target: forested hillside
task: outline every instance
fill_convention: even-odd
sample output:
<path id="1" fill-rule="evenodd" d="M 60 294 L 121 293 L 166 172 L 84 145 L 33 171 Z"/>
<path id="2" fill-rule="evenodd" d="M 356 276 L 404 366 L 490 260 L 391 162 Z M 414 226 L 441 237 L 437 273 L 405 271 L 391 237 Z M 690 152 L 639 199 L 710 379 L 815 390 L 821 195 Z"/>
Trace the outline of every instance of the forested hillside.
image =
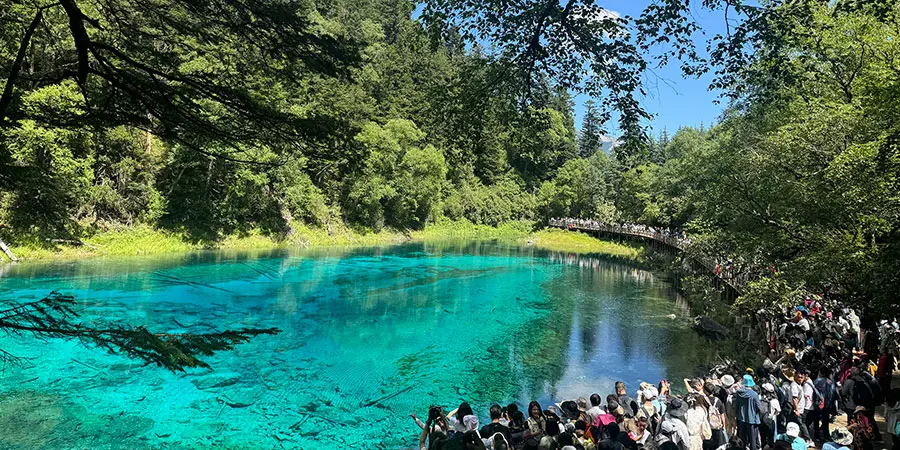
<path id="1" fill-rule="evenodd" d="M 6 78 L 0 108 L 0 236 L 13 243 L 79 238 L 110 227 L 144 224 L 209 241 L 250 230 L 287 237 L 294 226 L 347 224 L 363 230 L 416 229 L 444 218 L 493 225 L 510 220 L 573 216 L 686 228 L 698 238 L 697 251 L 739 258 L 739 266 L 780 275 L 763 279 L 745 299 L 748 309 L 810 289 L 894 309 L 900 256 L 900 126 L 897 122 L 900 93 L 900 9 L 896 1 L 773 1 L 760 3 L 705 1 L 702 5 L 732 16 L 727 35 L 709 37 L 709 56 L 698 55 L 690 37 L 699 31 L 691 19 L 689 1 L 652 1 L 640 18 L 614 18 L 593 2 L 522 2 L 514 9 L 502 1 L 433 0 L 419 4 L 397 0 L 337 0 L 313 2 L 222 2 L 62 0 L 56 3 L 7 2 L 0 13 L 0 67 Z M 687 77 L 711 71 L 728 107 L 720 123 L 706 130 L 652 130 L 652 113 L 640 109 L 641 81 L 651 65 L 677 61 Z M 571 99 L 575 91 L 595 98 L 577 132 Z M 611 158 L 598 150 L 602 133 L 621 135 L 624 143 Z"/>
<path id="2" fill-rule="evenodd" d="M 79 2 L 85 15 L 101 21 L 88 23 L 94 44 L 84 86 L 65 72 L 77 70 L 78 58 L 64 8 L 47 8 L 32 35 L 9 104 L 4 104 L 0 214 L 3 236 L 10 240 L 77 237 L 114 224 L 148 223 L 208 240 L 255 227 L 274 234 L 288 233 L 294 220 L 317 225 L 340 221 L 374 230 L 416 228 L 441 217 L 487 224 L 534 217 L 539 207 L 555 208 L 560 189 L 541 184 L 559 175 L 568 181 L 590 166 L 603 170 L 610 164 L 600 154 L 591 161 L 568 162 L 578 156 L 571 100 L 567 91 L 542 81 L 525 104 L 518 84 L 507 69 L 461 39 L 436 41 L 412 15 L 413 4 L 401 0 L 338 1 L 295 12 L 292 23 L 275 22 L 287 18 L 254 18 L 252 11 L 232 11 L 234 20 L 273 20 L 269 27 L 290 27 L 287 38 L 276 34 L 242 35 L 238 23 L 208 23 L 179 2 L 157 2 L 145 10 L 139 3 L 115 2 L 117 15 L 102 16 L 88 8 L 92 2 Z M 35 16 L 35 7 L 20 5 L 5 13 L 3 68 L 8 73 L 22 42 L 23 27 Z M 152 48 L 143 47 L 141 39 L 155 41 Z"/>

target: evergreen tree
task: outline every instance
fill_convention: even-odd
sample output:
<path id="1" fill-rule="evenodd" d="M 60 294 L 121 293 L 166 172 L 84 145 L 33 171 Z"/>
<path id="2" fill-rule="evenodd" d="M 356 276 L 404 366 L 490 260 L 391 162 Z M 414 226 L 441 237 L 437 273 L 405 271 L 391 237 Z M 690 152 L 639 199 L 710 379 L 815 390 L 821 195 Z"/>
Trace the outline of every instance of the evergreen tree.
<path id="1" fill-rule="evenodd" d="M 578 146 L 579 156 L 583 158 L 588 158 L 601 149 L 602 145 L 601 139 L 603 134 L 603 122 L 593 100 L 588 100 L 585 104 L 586 109 L 578 139 Z"/>

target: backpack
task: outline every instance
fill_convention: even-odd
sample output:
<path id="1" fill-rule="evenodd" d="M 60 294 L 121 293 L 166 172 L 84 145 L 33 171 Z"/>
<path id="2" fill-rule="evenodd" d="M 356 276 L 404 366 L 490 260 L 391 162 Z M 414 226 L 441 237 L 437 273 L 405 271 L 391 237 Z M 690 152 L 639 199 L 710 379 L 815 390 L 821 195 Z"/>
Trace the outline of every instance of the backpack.
<path id="1" fill-rule="evenodd" d="M 814 382 L 815 392 L 820 394 L 822 401 L 822 407 L 821 409 L 829 411 L 834 409 L 835 397 L 835 389 L 834 382 L 829 379 L 822 379 L 823 382 Z M 816 404 L 816 409 L 820 409 L 818 401 Z"/>
<path id="2" fill-rule="evenodd" d="M 871 391 L 873 396 L 874 406 L 878 406 L 884 403 L 885 399 L 883 391 L 877 379 L 870 375 L 866 377 L 866 383 Z"/>
<path id="3" fill-rule="evenodd" d="M 875 396 L 870 383 L 860 375 L 849 378 L 854 382 L 852 391 L 851 393 L 854 404 L 858 406 L 863 406 L 870 409 L 875 403 Z"/>
<path id="4" fill-rule="evenodd" d="M 818 411 L 824 409 L 825 405 L 825 398 L 820 392 L 812 381 L 808 381 L 808 382 L 812 388 L 812 395 L 813 409 Z"/>
<path id="5" fill-rule="evenodd" d="M 794 410 L 794 406 L 793 404 L 792 397 L 789 391 L 790 385 L 779 387 L 776 388 L 776 394 L 781 410 L 780 416 L 786 420 Z M 785 390 L 789 390 L 786 392 Z"/>
<path id="6" fill-rule="evenodd" d="M 719 410 L 719 408 L 715 404 L 714 400 L 710 405 L 708 412 L 708 419 L 710 426 L 711 430 L 720 430 L 724 428 L 724 423 L 723 416 Z"/>

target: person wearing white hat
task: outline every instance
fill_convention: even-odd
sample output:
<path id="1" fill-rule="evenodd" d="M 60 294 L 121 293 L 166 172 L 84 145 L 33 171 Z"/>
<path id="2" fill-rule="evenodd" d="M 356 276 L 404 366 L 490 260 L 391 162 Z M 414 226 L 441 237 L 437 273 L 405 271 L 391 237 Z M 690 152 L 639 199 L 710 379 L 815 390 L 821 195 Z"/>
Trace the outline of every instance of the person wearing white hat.
<path id="1" fill-rule="evenodd" d="M 806 450 L 806 441 L 800 437 L 800 426 L 795 422 L 788 422 L 787 427 L 785 427 L 784 434 L 780 434 L 774 438 L 777 441 L 784 441 L 791 444 L 791 450 Z"/>
<path id="2" fill-rule="evenodd" d="M 781 434 L 776 437 L 776 441 L 785 441 L 791 444 L 792 450 L 807 450 L 807 445 L 806 441 L 799 437 L 800 433 L 800 426 L 795 422 L 789 422 L 786 426 L 786 430 L 784 434 Z"/>
<path id="3" fill-rule="evenodd" d="M 729 390 L 735 383 L 735 378 L 730 375 L 727 374 L 720 377 L 719 381 L 720 381 L 724 389 Z"/>
<path id="4" fill-rule="evenodd" d="M 822 450 L 848 450 L 853 441 L 853 436 L 851 432 L 845 428 L 837 428 L 831 432 L 830 437 L 831 440 L 823 445 Z"/>

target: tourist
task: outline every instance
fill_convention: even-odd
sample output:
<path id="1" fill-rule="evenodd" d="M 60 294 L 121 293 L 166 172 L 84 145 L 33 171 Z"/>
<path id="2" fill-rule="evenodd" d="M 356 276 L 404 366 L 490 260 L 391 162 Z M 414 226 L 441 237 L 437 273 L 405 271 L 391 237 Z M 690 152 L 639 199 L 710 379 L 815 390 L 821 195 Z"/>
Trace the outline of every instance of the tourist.
<path id="1" fill-rule="evenodd" d="M 517 448 L 523 444 L 525 440 L 525 436 L 528 431 L 527 421 L 523 412 L 518 410 L 517 406 L 514 403 L 507 407 L 509 411 L 514 405 L 515 409 L 511 415 L 508 424 L 511 439 L 510 443 Z"/>
<path id="2" fill-rule="evenodd" d="M 601 414 L 606 412 L 604 408 L 601 407 L 601 397 L 598 393 L 593 393 L 590 397 L 591 408 L 587 410 L 588 420 L 588 424 L 593 424 L 596 420 L 597 416 Z"/>
<path id="3" fill-rule="evenodd" d="M 792 450 L 806 450 L 808 446 L 807 442 L 800 437 L 800 427 L 798 423 L 794 422 L 789 422 L 786 427 L 785 433 L 777 436 L 775 441 L 783 441 L 789 443 Z"/>
<path id="4" fill-rule="evenodd" d="M 615 384 L 615 388 L 618 402 L 625 410 L 625 414 L 632 417 L 637 414 L 638 408 L 638 403 L 631 397 L 627 395 L 626 387 L 624 382 L 618 381 Z"/>
<path id="5" fill-rule="evenodd" d="M 502 433 L 497 433 L 485 441 L 487 441 L 486 446 L 491 450 L 513 450 L 515 447 L 506 439 Z"/>
<path id="6" fill-rule="evenodd" d="M 579 413 L 579 418 L 576 420 L 582 420 L 586 422 L 590 421 L 591 419 L 587 412 L 590 407 L 588 400 L 583 397 L 578 397 L 576 400 L 576 405 L 578 409 Z"/>
<path id="7" fill-rule="evenodd" d="M 607 426 L 608 437 L 599 442 L 597 446 L 597 450 L 625 450 L 625 446 L 619 438 L 620 431 L 618 426 L 615 422 Z"/>
<path id="8" fill-rule="evenodd" d="M 419 449 L 427 449 L 435 447 L 438 441 L 443 441 L 447 439 L 450 433 L 450 427 L 448 423 L 442 407 L 438 406 L 430 406 L 427 422 L 423 423 L 411 413 L 411 415 L 421 427 L 422 431 L 420 435 L 419 444 Z"/>
<path id="9" fill-rule="evenodd" d="M 707 446 L 711 449 L 717 449 L 726 444 L 725 425 L 726 421 L 726 417 L 725 413 L 726 409 L 725 405 L 716 394 L 720 391 L 722 391 L 721 387 L 716 385 L 711 382 L 706 382 L 703 388 L 705 396 L 709 404 L 708 415 L 712 436 Z"/>
<path id="10" fill-rule="evenodd" d="M 801 416 L 802 422 L 799 423 L 801 430 L 801 437 L 807 440 L 810 445 L 814 445 L 814 436 L 812 433 L 811 428 L 816 419 L 816 411 L 823 406 L 821 396 L 815 388 L 813 383 L 809 377 L 809 371 L 803 367 L 797 370 L 797 378 L 802 387 L 803 403 L 803 410 L 801 410 Z"/>
<path id="11" fill-rule="evenodd" d="M 685 424 L 687 427 L 690 438 L 688 450 L 703 450 L 703 442 L 712 438 L 712 431 L 708 419 L 709 405 L 705 397 L 698 393 L 694 393 L 687 396 L 687 401 L 689 408 L 685 416 Z"/>
<path id="12" fill-rule="evenodd" d="M 668 404 L 666 410 L 666 414 L 660 426 L 660 437 L 657 442 L 660 445 L 665 442 L 670 441 L 678 446 L 680 450 L 688 450 L 690 443 L 690 434 L 684 421 L 688 409 L 688 405 L 678 398 L 673 398 Z"/>
<path id="13" fill-rule="evenodd" d="M 866 408 L 862 406 L 857 406 L 853 418 L 849 421 L 848 430 L 853 434 L 853 441 L 851 450 L 872 450 L 873 446 L 873 434 L 877 427 L 874 422 L 869 419 Z"/>
<path id="14" fill-rule="evenodd" d="M 834 382 L 831 378 L 831 373 L 829 369 L 824 366 L 820 368 L 817 379 L 813 382 L 815 390 L 822 396 L 822 407 L 816 410 L 816 416 L 813 422 L 813 439 L 825 441 L 831 434 L 829 429 L 832 418 L 836 415 L 837 409 L 837 399 L 836 390 Z"/>
<path id="15" fill-rule="evenodd" d="M 861 369 L 857 366 L 850 368 L 850 375 L 841 388 L 841 395 L 844 400 L 844 410 L 848 416 L 848 421 L 862 409 L 870 422 L 874 423 L 874 412 L 875 408 L 880 401 L 881 393 L 880 386 L 874 378 L 867 372 Z M 876 441 L 881 437 L 876 427 L 872 432 Z M 853 445 L 861 445 L 859 442 Z"/>
<path id="16" fill-rule="evenodd" d="M 647 383 L 641 383 L 641 389 L 637 395 L 640 406 L 637 416 L 646 420 L 651 430 L 656 430 L 658 426 L 660 418 L 660 414 L 655 402 L 658 395 L 655 387 Z"/>
<path id="17" fill-rule="evenodd" d="M 462 439 L 463 448 L 466 450 L 487 450 L 482 439 L 477 430 L 468 430 L 463 434 Z M 475 425 L 477 426 L 477 419 L 476 417 Z M 475 417 L 473 416 L 465 416 L 468 417 Z"/>
<path id="18" fill-rule="evenodd" d="M 760 449 L 759 436 L 760 412 L 760 401 L 758 395 L 752 388 L 756 385 L 751 375 L 744 375 L 742 379 L 741 388 L 733 394 L 736 413 L 737 430 L 737 434 L 747 445 L 750 450 L 756 450 Z"/>
<path id="19" fill-rule="evenodd" d="M 891 389 L 886 396 L 885 411 L 885 415 L 886 429 L 892 440 L 892 450 L 900 450 L 900 389 Z"/>
<path id="20" fill-rule="evenodd" d="M 761 446 L 765 446 L 774 444 L 774 440 L 778 427 L 778 421 L 781 414 L 781 404 L 778 397 L 777 389 L 771 382 L 766 382 L 761 385 L 760 401 L 760 426 Z"/>
<path id="21" fill-rule="evenodd" d="M 669 381 L 666 379 L 662 379 L 658 385 L 658 403 L 660 416 L 662 417 L 665 413 L 666 408 L 668 403 L 671 399 L 671 390 Z"/>
<path id="22" fill-rule="evenodd" d="M 464 421 L 466 416 L 474 416 L 471 406 L 466 402 L 462 402 L 458 408 L 447 414 L 447 419 L 453 431 L 459 433 L 463 433 L 467 430 Z"/>
<path id="23" fill-rule="evenodd" d="M 896 368 L 894 354 L 888 346 L 883 346 L 878 363 L 878 367 L 876 375 L 880 388 L 883 393 L 886 393 L 891 390 L 891 386 L 893 373 Z"/>
<path id="24" fill-rule="evenodd" d="M 799 371 L 794 371 L 793 374 L 794 375 L 790 382 L 790 394 L 792 402 L 792 413 L 789 417 L 790 421 L 799 425 L 801 432 L 801 436 L 805 439 L 809 438 L 808 430 L 805 430 L 805 421 L 807 408 L 806 399 L 807 398 L 804 394 L 804 374 Z"/>
<path id="25" fill-rule="evenodd" d="M 575 429 L 576 447 L 580 447 L 584 450 L 595 450 L 596 445 L 591 437 L 589 424 L 583 421 L 577 421 L 574 425 Z"/>
<path id="26" fill-rule="evenodd" d="M 502 416 L 502 408 L 497 404 L 495 404 L 490 407 L 489 412 L 491 423 L 487 424 L 481 428 L 480 433 L 483 438 L 487 439 L 491 439 L 495 434 L 499 433 L 503 435 L 506 442 L 510 442 L 512 440 L 509 428 L 506 426 L 500 423 Z"/>
<path id="27" fill-rule="evenodd" d="M 536 401 L 532 401 L 529 405 L 528 410 L 529 416 L 527 420 L 527 426 L 528 430 L 526 439 L 534 439 L 539 442 L 545 435 L 546 421 L 540 404 Z"/>
<path id="28" fill-rule="evenodd" d="M 637 434 L 631 437 L 635 442 L 639 449 L 649 450 L 655 447 L 655 444 L 652 438 L 652 434 L 650 430 L 650 424 L 646 417 L 641 417 L 637 420 L 638 430 L 639 430 Z"/>

